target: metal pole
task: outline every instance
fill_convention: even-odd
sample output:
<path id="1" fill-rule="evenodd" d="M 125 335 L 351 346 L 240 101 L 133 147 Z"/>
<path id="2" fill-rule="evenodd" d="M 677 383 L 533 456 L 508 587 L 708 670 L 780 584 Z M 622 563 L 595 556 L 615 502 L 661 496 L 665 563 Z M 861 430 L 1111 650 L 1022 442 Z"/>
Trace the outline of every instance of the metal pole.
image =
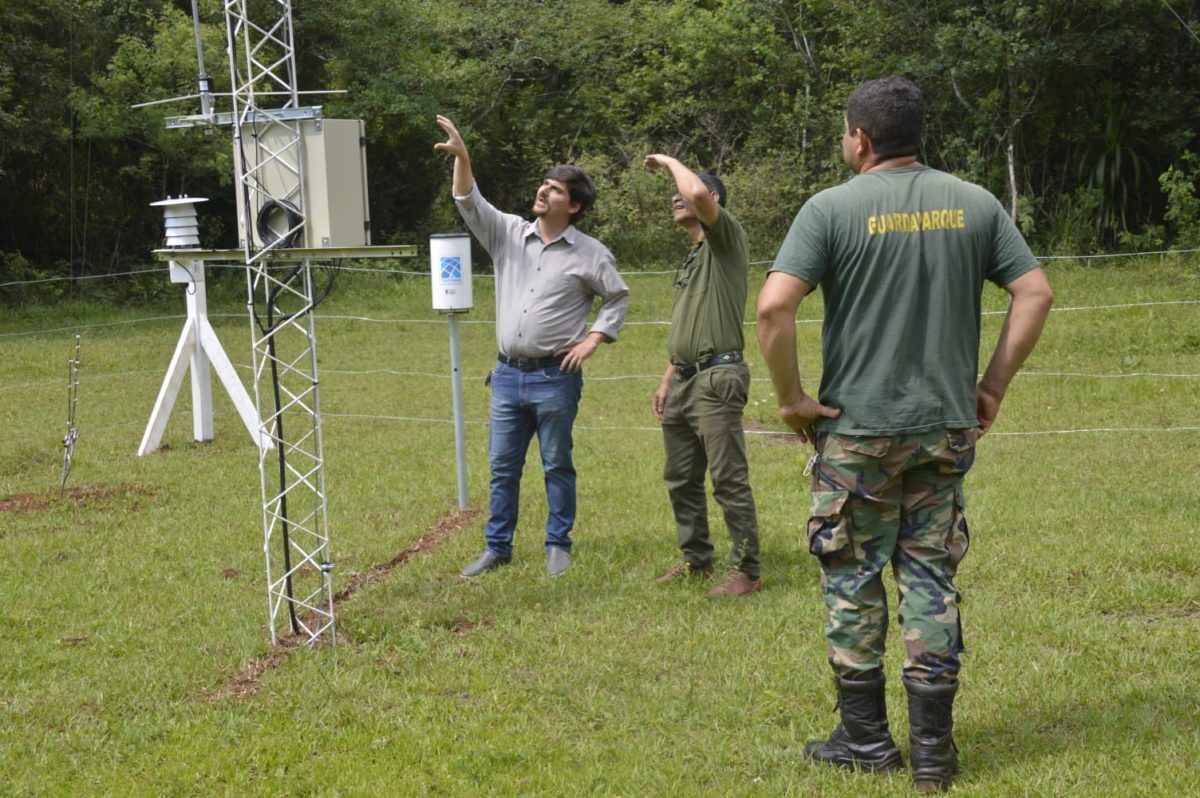
<path id="1" fill-rule="evenodd" d="M 197 0 L 192 0 L 192 12 L 199 73 L 198 82 L 202 115 L 211 120 L 213 115 L 212 98 L 212 79 L 207 75 L 205 67 L 201 29 Z"/>
<path id="2" fill-rule="evenodd" d="M 453 407 L 457 474 L 458 504 L 460 510 L 466 510 L 468 506 L 467 489 L 467 475 L 465 445 L 465 434 L 463 414 L 463 400 L 462 379 L 459 355 L 459 334 L 456 314 L 450 314 L 449 323 Z"/>

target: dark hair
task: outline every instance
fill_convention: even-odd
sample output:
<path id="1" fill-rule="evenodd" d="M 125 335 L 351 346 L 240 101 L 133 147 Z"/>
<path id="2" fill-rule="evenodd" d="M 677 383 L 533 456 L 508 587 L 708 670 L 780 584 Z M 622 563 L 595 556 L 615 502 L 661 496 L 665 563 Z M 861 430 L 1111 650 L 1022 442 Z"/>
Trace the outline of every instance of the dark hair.
<path id="1" fill-rule="evenodd" d="M 567 188 L 571 201 L 579 205 L 579 210 L 570 217 L 572 222 L 585 214 L 594 204 L 597 192 L 595 186 L 590 178 L 582 168 L 572 165 L 561 164 L 552 167 L 546 172 L 544 179 L 554 180 L 563 183 Z"/>
<path id="2" fill-rule="evenodd" d="M 710 191 L 718 195 L 718 202 L 721 207 L 725 207 L 727 200 L 727 191 L 722 181 L 715 175 L 706 172 L 699 175 L 699 178 Z"/>
<path id="3" fill-rule="evenodd" d="M 919 149 L 923 125 L 924 103 L 920 89 L 907 78 L 892 76 L 862 82 L 850 96 L 847 103 L 846 120 L 851 134 L 857 129 L 866 131 L 876 157 L 885 158 L 915 155 Z"/>

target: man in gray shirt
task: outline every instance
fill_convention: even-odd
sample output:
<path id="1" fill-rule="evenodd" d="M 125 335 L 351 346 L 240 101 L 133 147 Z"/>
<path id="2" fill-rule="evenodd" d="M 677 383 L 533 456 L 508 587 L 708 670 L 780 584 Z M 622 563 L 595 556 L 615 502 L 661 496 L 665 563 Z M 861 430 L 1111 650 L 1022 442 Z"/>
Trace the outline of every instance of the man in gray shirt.
<path id="1" fill-rule="evenodd" d="M 491 376 L 490 468 L 490 516 L 485 530 L 486 550 L 460 574 L 468 579 L 511 561 L 513 535 L 518 519 L 520 480 L 528 447 L 535 432 L 538 436 L 549 508 L 545 542 L 548 573 L 554 577 L 571 565 L 571 531 L 576 517 L 576 475 L 572 458 L 572 430 L 582 389 L 582 364 L 605 342 L 616 341 L 628 308 L 628 287 L 616 271 L 613 256 L 601 243 L 571 226 L 593 203 L 596 189 L 582 168 L 560 165 L 549 169 L 537 193 L 532 210 L 535 221 L 498 211 L 482 195 L 474 181 L 468 150 L 452 121 L 439 115 L 436 121 L 449 137 L 434 148 L 454 155 L 453 194 L 464 221 L 494 261 L 498 359 Z M 596 296 L 602 299 L 594 324 L 587 328 L 590 309 Z"/>

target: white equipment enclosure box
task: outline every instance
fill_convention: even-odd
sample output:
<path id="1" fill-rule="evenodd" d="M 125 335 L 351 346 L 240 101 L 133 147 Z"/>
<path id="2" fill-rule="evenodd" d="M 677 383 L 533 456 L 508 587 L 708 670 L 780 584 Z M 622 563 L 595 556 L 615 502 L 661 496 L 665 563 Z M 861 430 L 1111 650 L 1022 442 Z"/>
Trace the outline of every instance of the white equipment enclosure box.
<path id="1" fill-rule="evenodd" d="M 304 225 L 299 236 L 285 246 L 313 248 L 370 245 L 370 238 L 364 124 L 362 120 L 328 119 L 301 119 L 299 148 L 291 147 L 295 134 L 290 128 L 278 125 L 267 126 L 261 130 L 250 124 L 241 127 L 241 146 L 246 156 L 246 170 L 260 190 L 242 189 L 237 190 L 239 240 L 243 246 L 249 232 L 257 249 L 274 242 L 296 224 L 296 211 L 304 212 Z M 297 153 L 299 163 L 288 163 L 272 153 Z M 251 202 L 251 231 L 246 230 L 245 202 Z M 305 208 L 298 208 L 301 178 Z M 269 240 L 262 240 L 265 227 Z"/>

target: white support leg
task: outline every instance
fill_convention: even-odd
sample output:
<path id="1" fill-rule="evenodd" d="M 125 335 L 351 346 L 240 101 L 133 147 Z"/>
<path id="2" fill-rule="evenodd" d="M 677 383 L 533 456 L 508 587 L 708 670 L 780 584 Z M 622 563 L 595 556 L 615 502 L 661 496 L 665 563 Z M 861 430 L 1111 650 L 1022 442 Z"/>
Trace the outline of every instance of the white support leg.
<path id="1" fill-rule="evenodd" d="M 199 325 L 199 341 L 219 379 L 233 403 L 243 423 L 257 446 L 265 450 L 273 449 L 273 444 L 269 437 L 260 435 L 261 424 L 254 400 L 250 396 L 238 377 L 233 365 L 224 351 L 214 331 L 206 318 L 201 318 Z"/>
<path id="2" fill-rule="evenodd" d="M 193 405 L 193 422 L 194 440 L 203 442 L 212 440 L 214 435 L 212 397 L 210 368 L 215 370 L 256 446 L 263 450 L 274 448 L 270 439 L 260 434 L 260 420 L 254 403 L 243 385 L 208 320 L 203 261 L 194 260 L 184 263 L 170 262 L 171 281 L 188 285 L 187 303 L 188 317 L 165 377 L 137 454 L 142 456 L 157 450 L 185 374 L 190 368 Z"/>
<path id="3" fill-rule="evenodd" d="M 188 319 L 195 327 L 197 334 L 197 344 L 192 351 L 190 372 L 193 403 L 193 438 L 199 442 L 207 442 L 213 440 L 213 411 L 209 357 L 205 352 L 213 347 L 205 341 L 204 330 L 207 325 L 207 305 L 203 263 L 194 261 L 188 264 L 192 277 L 192 286 L 188 291 L 187 297 Z M 215 346 L 220 349 L 219 341 Z"/>
<path id="4" fill-rule="evenodd" d="M 138 456 L 143 456 L 156 450 L 161 440 L 178 392 L 181 386 L 197 341 L 196 328 L 193 320 L 189 318 L 186 322 L 166 374 L 138 451 Z"/>

